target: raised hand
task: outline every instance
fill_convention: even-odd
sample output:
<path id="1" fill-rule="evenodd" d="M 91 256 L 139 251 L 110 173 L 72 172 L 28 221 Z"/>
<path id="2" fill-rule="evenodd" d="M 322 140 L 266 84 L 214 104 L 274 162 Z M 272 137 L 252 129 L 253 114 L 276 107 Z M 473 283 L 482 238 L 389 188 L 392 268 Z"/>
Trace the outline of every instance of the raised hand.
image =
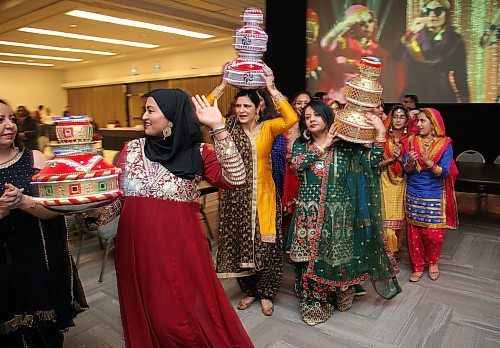
<path id="1" fill-rule="evenodd" d="M 381 118 L 376 115 L 372 113 L 368 113 L 366 114 L 365 115 L 365 120 L 368 124 L 373 126 L 376 129 L 377 133 L 377 138 L 382 141 L 385 141 L 385 136 L 386 130 Z"/>
<path id="2" fill-rule="evenodd" d="M 412 20 L 409 30 L 413 33 L 415 33 L 415 34 L 421 31 L 425 26 L 427 22 L 427 18 L 423 17 L 417 17 Z"/>
<path id="3" fill-rule="evenodd" d="M 327 134 L 327 136 L 323 145 L 325 149 L 329 148 L 330 147 L 336 142 L 341 139 L 338 136 L 337 125 L 334 123 L 333 123 L 330 128 Z"/>
<path id="4" fill-rule="evenodd" d="M 204 95 L 200 97 L 199 95 L 192 96 L 192 101 L 195 107 L 195 112 L 199 122 L 213 129 L 218 128 L 224 126 L 224 123 L 222 115 L 217 105 L 217 100 L 214 101 L 214 105 L 212 106 Z"/>
<path id="5" fill-rule="evenodd" d="M 274 81 L 274 77 L 273 72 L 268 66 L 264 66 L 263 68 L 264 72 L 262 75 L 266 83 L 266 87 L 268 88 L 269 92 L 276 90 L 275 84 Z"/>

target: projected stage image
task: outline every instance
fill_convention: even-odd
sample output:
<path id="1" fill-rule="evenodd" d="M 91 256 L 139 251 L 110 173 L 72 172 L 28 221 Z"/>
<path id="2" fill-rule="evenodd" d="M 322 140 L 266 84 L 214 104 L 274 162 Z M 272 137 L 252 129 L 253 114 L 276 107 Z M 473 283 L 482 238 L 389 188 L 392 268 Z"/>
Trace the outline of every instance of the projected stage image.
<path id="1" fill-rule="evenodd" d="M 312 92 L 325 91 L 329 99 L 345 102 L 343 91 L 345 82 L 357 72 L 356 67 L 362 56 L 377 56 L 383 63 L 381 82 L 384 87 L 383 99 L 388 102 L 399 102 L 405 94 L 417 95 L 422 103 L 486 103 L 497 102 L 499 98 L 499 66 L 500 0 L 462 1 L 435 0 L 407 1 L 399 0 L 335 1 L 309 0 L 307 14 L 307 50 L 306 67 L 307 89 Z"/>

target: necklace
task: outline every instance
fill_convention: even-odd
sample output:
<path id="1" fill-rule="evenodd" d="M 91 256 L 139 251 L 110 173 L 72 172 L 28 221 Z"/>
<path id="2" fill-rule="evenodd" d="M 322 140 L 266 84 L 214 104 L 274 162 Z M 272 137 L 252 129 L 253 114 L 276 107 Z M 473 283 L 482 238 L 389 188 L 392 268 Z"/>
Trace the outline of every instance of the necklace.
<path id="1" fill-rule="evenodd" d="M 21 154 L 18 147 L 13 147 L 14 153 L 14 155 L 6 161 L 0 162 L 0 169 L 3 169 L 8 167 L 17 161 Z"/>

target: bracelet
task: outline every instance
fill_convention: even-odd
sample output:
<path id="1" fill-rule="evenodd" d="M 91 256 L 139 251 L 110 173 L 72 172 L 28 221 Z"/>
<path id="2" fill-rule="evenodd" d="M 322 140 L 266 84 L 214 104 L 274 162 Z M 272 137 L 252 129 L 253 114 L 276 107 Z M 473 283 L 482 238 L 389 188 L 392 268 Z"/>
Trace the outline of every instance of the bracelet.
<path id="1" fill-rule="evenodd" d="M 212 136 L 214 136 L 227 130 L 226 126 L 225 125 L 220 127 L 210 130 L 212 131 L 209 131 L 209 134 Z"/>
<path id="2" fill-rule="evenodd" d="M 272 95 L 273 102 L 274 102 L 277 107 L 283 100 L 286 100 L 286 96 L 285 98 L 282 93 L 278 91 L 279 92 L 274 95 Z"/>
<path id="3" fill-rule="evenodd" d="M 434 175 L 438 176 L 441 175 L 443 170 L 442 167 L 441 167 L 436 164 L 435 164 L 431 167 L 431 171 L 432 171 Z"/>

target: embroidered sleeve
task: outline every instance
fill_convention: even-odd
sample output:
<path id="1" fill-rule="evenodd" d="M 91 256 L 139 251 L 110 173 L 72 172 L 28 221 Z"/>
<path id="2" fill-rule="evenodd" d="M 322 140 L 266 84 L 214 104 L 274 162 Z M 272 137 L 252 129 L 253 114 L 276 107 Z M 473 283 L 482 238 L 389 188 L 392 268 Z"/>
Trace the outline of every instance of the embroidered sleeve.
<path id="1" fill-rule="evenodd" d="M 300 142 L 300 140 L 296 140 L 293 147 L 290 168 L 294 171 L 298 173 L 302 172 L 309 168 L 316 160 L 323 156 L 324 151 L 312 145 L 306 145 Z"/>
<path id="2" fill-rule="evenodd" d="M 97 224 L 96 228 L 105 225 L 120 215 L 124 197 L 120 197 L 116 199 L 116 200 L 109 204 L 101 208 L 100 207 L 101 213 L 100 217 L 97 220 Z"/>
<path id="3" fill-rule="evenodd" d="M 100 216 L 97 220 L 95 228 L 97 228 L 108 223 L 113 220 L 120 215 L 123 203 L 124 197 L 122 196 L 117 199 L 111 203 L 101 208 L 99 208 L 101 212 Z M 122 171 L 119 177 L 119 185 L 123 191 L 126 174 L 126 161 L 130 146 L 137 141 L 131 141 L 125 145 L 124 149 L 120 153 L 118 159 L 116 163 L 116 167 L 120 168 Z"/>
<path id="4" fill-rule="evenodd" d="M 220 163 L 223 178 L 231 185 L 238 186 L 245 183 L 246 173 L 243 161 L 230 134 L 226 138 L 219 140 L 215 139 L 215 150 L 218 162 Z"/>
<path id="5" fill-rule="evenodd" d="M 373 167 L 378 167 L 378 165 L 383 158 L 384 157 L 385 149 L 384 147 L 376 145 L 371 146 L 370 155 L 370 165 Z"/>

